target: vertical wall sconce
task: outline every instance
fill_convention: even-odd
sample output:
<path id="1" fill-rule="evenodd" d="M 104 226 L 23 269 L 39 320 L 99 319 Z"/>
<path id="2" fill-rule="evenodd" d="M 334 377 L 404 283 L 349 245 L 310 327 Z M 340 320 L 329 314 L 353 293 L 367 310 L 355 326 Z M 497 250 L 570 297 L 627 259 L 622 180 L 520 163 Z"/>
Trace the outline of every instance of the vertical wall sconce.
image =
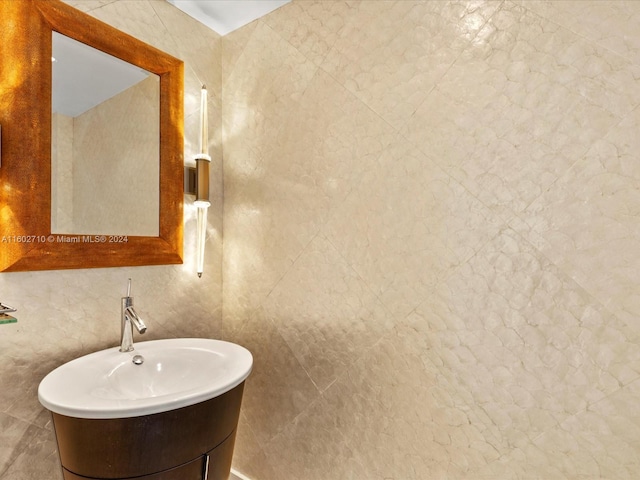
<path id="1" fill-rule="evenodd" d="M 207 212 L 210 205 L 209 196 L 209 169 L 211 158 L 208 153 L 208 127 L 207 104 L 207 87 L 203 85 L 201 92 L 200 121 L 200 152 L 195 156 L 196 164 L 196 168 L 187 168 L 187 193 L 195 194 L 195 200 L 194 204 L 197 209 L 197 274 L 201 278 L 204 268 L 204 258 L 207 222 Z"/>
<path id="2" fill-rule="evenodd" d="M 210 205 L 209 196 L 209 169 L 211 158 L 208 153 L 208 126 L 207 103 L 207 87 L 203 85 L 201 92 L 200 128 L 201 132 L 200 139 L 200 153 L 195 156 L 196 162 L 196 196 L 195 205 L 197 208 L 197 272 L 199 277 L 201 277 L 204 269 L 204 256 L 206 235 L 207 217 L 207 210 Z"/>

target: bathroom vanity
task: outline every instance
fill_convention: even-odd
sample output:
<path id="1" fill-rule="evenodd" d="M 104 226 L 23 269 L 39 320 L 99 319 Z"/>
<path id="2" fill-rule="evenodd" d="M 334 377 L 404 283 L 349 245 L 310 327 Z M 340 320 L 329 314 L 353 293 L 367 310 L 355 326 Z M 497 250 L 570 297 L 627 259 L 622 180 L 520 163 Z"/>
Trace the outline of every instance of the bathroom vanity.
<path id="1" fill-rule="evenodd" d="M 137 417 L 116 419 L 83 419 L 52 413 L 65 480 L 109 479 L 168 480 L 227 480 L 229 475 L 244 383 L 220 396 L 198 404 L 166 412 Z"/>
<path id="2" fill-rule="evenodd" d="M 228 480 L 245 381 L 252 369 L 253 357 L 247 349 L 235 344 L 214 339 L 178 338 L 138 342 L 132 351 L 122 352 L 116 347 L 92 353 L 71 361 L 55 369 L 41 381 L 38 392 L 40 403 L 51 411 L 65 480 L 98 479 L 179 480 Z"/>

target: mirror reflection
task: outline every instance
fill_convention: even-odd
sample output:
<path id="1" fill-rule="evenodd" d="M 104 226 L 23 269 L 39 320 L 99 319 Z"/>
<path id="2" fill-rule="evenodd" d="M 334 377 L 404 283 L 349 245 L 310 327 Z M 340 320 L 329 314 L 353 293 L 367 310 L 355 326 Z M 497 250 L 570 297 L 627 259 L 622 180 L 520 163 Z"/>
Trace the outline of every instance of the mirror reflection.
<path id="1" fill-rule="evenodd" d="M 53 31 L 52 82 L 52 99 L 51 232 L 61 234 L 83 234 L 145 236 L 159 236 L 159 163 L 160 89 L 158 76 L 58 33 Z"/>

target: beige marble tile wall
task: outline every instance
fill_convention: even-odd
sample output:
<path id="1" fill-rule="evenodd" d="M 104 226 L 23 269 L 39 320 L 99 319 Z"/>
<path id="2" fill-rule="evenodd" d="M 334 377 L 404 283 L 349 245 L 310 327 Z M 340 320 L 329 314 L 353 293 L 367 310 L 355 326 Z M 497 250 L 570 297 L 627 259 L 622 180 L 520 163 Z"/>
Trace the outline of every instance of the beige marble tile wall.
<path id="1" fill-rule="evenodd" d="M 131 276 L 137 309 L 146 320 L 148 331 L 142 339 L 188 336 L 220 337 L 221 328 L 221 243 L 222 197 L 220 130 L 221 52 L 220 37 L 166 2 L 141 0 L 134 1 L 74 0 L 69 3 L 110 24 L 185 61 L 185 158 L 189 160 L 198 149 L 198 132 L 200 89 L 204 82 L 210 91 L 209 123 L 212 134 L 211 151 L 214 159 L 211 170 L 212 207 L 209 211 L 209 228 L 205 272 L 201 280 L 195 274 L 195 211 L 185 204 L 185 232 L 184 265 L 20 273 L 0 273 L 0 300 L 18 308 L 18 324 L 0 325 L 0 477 L 4 480 L 54 480 L 62 478 L 49 416 L 39 405 L 36 394 L 37 386 L 42 377 L 54 367 L 74 357 L 102 348 L 116 345 L 119 338 L 120 297 L 126 292 L 126 280 Z M 9 234 L 10 226 L 2 225 L 2 235 Z"/>
<path id="2" fill-rule="evenodd" d="M 633 479 L 640 470 L 640 277 L 640 169 L 640 1 L 298 1 L 292 3 L 222 39 L 225 186 L 223 287 L 225 334 L 252 349 L 256 363 L 246 390 L 235 468 L 255 480 L 594 479 Z"/>
<path id="3" fill-rule="evenodd" d="M 68 160 L 73 159 L 73 118 L 57 113 L 52 112 L 51 157 L 51 232 L 68 232 L 73 230 L 73 162 Z"/>
<path id="4" fill-rule="evenodd" d="M 157 160 L 159 153 L 158 142 L 159 134 L 159 79 L 155 74 L 74 118 L 53 113 L 52 131 L 52 233 L 158 236 L 160 219 L 154 213 L 159 209 L 159 164 Z M 105 118 L 119 120 L 104 122 Z"/>
<path id="5" fill-rule="evenodd" d="M 159 236 L 159 218 L 152 213 L 159 210 L 159 145 L 157 140 L 160 136 L 159 121 L 159 77 L 151 74 L 146 79 L 74 118 L 73 127 L 73 218 L 73 230 L 61 231 L 65 233 L 92 234 L 110 234 L 152 236 Z M 104 122 L 103 118 L 118 118 L 119 122 Z M 90 180 L 97 177 L 103 179 L 99 184 Z"/>

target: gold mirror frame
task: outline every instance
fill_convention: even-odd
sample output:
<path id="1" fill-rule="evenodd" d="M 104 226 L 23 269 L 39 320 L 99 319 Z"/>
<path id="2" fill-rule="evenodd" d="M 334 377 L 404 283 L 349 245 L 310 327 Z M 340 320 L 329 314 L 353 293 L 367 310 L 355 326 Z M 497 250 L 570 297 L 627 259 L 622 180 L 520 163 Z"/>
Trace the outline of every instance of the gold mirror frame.
<path id="1" fill-rule="evenodd" d="M 2 162 L 0 168 L 0 272 L 131 266 L 174 264 L 182 263 L 183 234 L 183 62 L 149 45 L 57 0 L 0 0 L 0 42 L 6 46 L 0 59 L 0 124 L 2 128 Z M 51 74 L 52 32 L 53 30 L 160 76 L 160 228 L 158 237 L 128 236 L 125 240 L 114 236 L 60 235 L 51 233 Z"/>

